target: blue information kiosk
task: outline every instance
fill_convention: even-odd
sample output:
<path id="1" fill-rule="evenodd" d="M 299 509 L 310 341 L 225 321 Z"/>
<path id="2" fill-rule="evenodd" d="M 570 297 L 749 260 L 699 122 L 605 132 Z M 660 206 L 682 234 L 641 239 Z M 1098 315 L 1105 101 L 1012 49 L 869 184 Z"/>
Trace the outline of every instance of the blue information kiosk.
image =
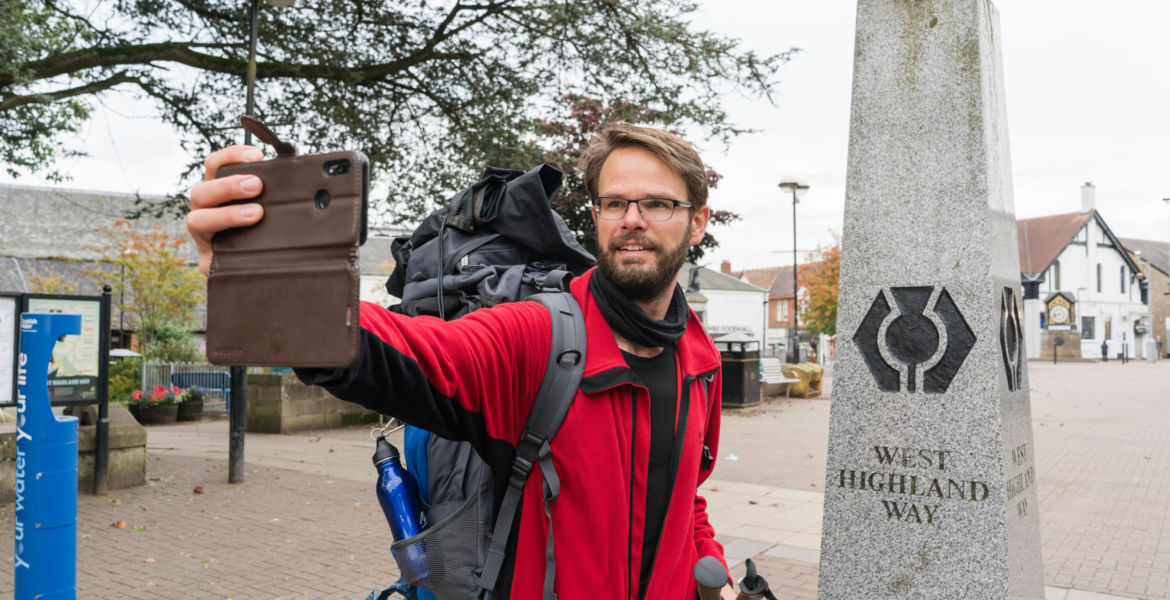
<path id="1" fill-rule="evenodd" d="M 18 395 L 14 533 L 15 595 L 16 600 L 60 600 L 76 598 L 76 544 L 78 460 L 78 418 L 70 416 L 58 417 L 52 413 L 47 384 L 48 368 L 54 347 L 61 336 L 80 334 L 81 316 L 69 314 L 22 313 L 20 320 L 20 350 L 17 369 Z"/>

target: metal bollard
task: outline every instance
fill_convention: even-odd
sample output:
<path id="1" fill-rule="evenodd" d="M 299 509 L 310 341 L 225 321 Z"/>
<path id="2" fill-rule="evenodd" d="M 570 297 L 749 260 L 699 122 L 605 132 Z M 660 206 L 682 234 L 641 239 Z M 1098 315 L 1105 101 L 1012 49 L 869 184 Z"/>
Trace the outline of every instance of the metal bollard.
<path id="1" fill-rule="evenodd" d="M 76 554 L 78 435 L 78 419 L 72 416 L 58 417 L 52 413 L 47 386 L 48 368 L 54 347 L 61 336 L 80 334 L 81 315 L 63 314 L 21 313 L 18 396 L 14 531 L 15 595 L 16 600 L 60 600 L 76 598 Z"/>

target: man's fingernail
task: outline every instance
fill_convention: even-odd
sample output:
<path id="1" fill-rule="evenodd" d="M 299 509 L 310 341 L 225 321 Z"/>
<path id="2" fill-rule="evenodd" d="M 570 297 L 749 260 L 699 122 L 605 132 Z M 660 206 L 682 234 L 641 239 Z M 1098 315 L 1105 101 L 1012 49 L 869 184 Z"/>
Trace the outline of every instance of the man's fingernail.
<path id="1" fill-rule="evenodd" d="M 241 217 L 245 219 L 250 219 L 254 218 L 259 214 L 259 210 L 257 206 L 253 205 L 246 205 L 241 208 L 240 213 Z"/>
<path id="2" fill-rule="evenodd" d="M 242 157 L 243 159 L 251 161 L 261 160 L 263 157 L 263 153 L 258 149 L 253 148 L 243 152 Z"/>
<path id="3" fill-rule="evenodd" d="M 261 187 L 260 180 L 255 177 L 250 177 L 241 181 L 240 186 L 241 191 L 251 194 L 259 191 Z"/>

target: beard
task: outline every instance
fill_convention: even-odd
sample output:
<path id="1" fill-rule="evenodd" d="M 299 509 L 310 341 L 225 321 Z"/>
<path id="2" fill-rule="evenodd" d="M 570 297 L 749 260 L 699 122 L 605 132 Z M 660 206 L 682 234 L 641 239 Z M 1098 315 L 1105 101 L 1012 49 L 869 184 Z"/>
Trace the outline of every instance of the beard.
<path id="1" fill-rule="evenodd" d="M 679 244 L 672 248 L 663 249 L 638 234 L 633 234 L 615 237 L 606 248 L 599 248 L 598 269 L 632 301 L 643 302 L 653 300 L 669 290 L 686 258 L 689 247 L 691 228 L 690 223 Z M 651 248 L 657 259 L 653 265 L 633 264 L 620 264 L 616 254 L 619 247 L 631 243 L 641 245 Z"/>

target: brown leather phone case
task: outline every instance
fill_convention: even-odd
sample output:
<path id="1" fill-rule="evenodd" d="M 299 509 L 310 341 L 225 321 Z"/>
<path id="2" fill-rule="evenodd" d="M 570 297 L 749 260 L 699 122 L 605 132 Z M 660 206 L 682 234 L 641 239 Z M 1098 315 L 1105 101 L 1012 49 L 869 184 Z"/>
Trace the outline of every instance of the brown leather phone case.
<path id="1" fill-rule="evenodd" d="M 280 141 L 259 120 L 242 116 L 245 126 L 261 140 L 277 148 L 277 158 L 258 162 L 229 164 L 218 170 L 217 177 L 240 174 L 255 174 L 263 181 L 263 191 L 256 200 L 264 207 L 264 217 L 254 226 L 218 232 L 212 240 L 213 255 L 208 278 L 207 357 L 212 364 L 242 366 L 341 367 L 351 364 L 357 355 L 359 340 L 359 288 L 358 249 L 365 238 L 369 164 L 361 152 L 347 151 L 298 156 L 291 145 Z"/>

